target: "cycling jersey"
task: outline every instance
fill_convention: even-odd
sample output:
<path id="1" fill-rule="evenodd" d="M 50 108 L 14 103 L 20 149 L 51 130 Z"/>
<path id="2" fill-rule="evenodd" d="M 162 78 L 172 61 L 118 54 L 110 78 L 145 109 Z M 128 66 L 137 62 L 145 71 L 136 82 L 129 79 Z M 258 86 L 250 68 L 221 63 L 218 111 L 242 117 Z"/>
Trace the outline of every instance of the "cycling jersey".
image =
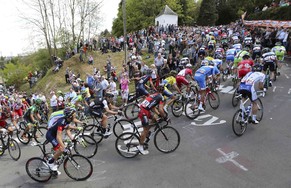
<path id="1" fill-rule="evenodd" d="M 55 124 L 58 119 L 64 117 L 64 115 L 63 110 L 58 110 L 60 111 L 53 112 L 50 116 L 48 122 L 48 128 L 50 128 Z"/>
<path id="2" fill-rule="evenodd" d="M 211 61 L 215 64 L 213 65 L 216 66 L 219 70 L 221 65 L 222 65 L 223 61 L 219 59 L 214 59 Z"/>
<path id="3" fill-rule="evenodd" d="M 199 68 L 195 73 L 194 79 L 196 80 L 201 90 L 207 89 L 206 88 L 206 78 L 209 76 L 219 74 L 220 72 L 216 66 L 203 66 Z"/>
<path id="4" fill-rule="evenodd" d="M 172 85 L 171 86 L 175 84 L 176 84 L 176 78 L 172 76 L 171 76 L 167 77 L 167 78 L 162 81 L 164 82 L 162 82 L 165 86 L 166 88 L 168 85 Z"/>
<path id="5" fill-rule="evenodd" d="M 32 105 L 34 106 L 29 107 L 25 113 L 24 115 L 24 119 L 29 123 L 33 123 L 30 116 L 31 114 L 35 114 L 38 113 L 39 110 L 36 106 Z"/>
<path id="6" fill-rule="evenodd" d="M 243 78 L 246 74 L 252 70 L 252 65 L 253 67 L 254 63 L 252 60 L 244 60 L 239 63 L 237 69 L 238 67 L 238 78 Z"/>
<path id="7" fill-rule="evenodd" d="M 255 84 L 259 82 L 263 83 L 265 79 L 265 75 L 263 73 L 259 72 L 250 72 L 246 74 L 241 81 L 239 88 L 239 92 L 243 95 L 244 98 L 249 97 L 251 101 L 255 101 L 257 99 L 257 95 L 255 89 Z"/>
<path id="8" fill-rule="evenodd" d="M 271 51 L 275 53 L 278 60 L 283 61 L 284 57 L 284 55 L 286 52 L 286 50 L 284 46 L 276 46 L 274 47 L 273 47 Z"/>
<path id="9" fill-rule="evenodd" d="M 236 54 L 237 50 L 233 48 L 232 49 L 228 49 L 226 52 L 226 61 L 228 62 L 229 61 L 233 62 L 234 60 L 234 58 Z"/>
<path id="10" fill-rule="evenodd" d="M 242 49 L 242 45 L 239 43 L 235 44 L 233 44 L 233 48 L 241 50 Z"/>
<path id="11" fill-rule="evenodd" d="M 71 103 L 73 105 L 75 105 L 77 102 L 81 102 L 85 99 L 81 96 L 83 95 L 77 95 L 76 97 L 72 98 Z"/>
<path id="12" fill-rule="evenodd" d="M 242 61 L 243 56 L 249 53 L 250 52 L 245 51 L 241 51 L 237 53 L 234 60 L 234 67 L 237 67 L 237 64 L 241 61 Z"/>
<path id="13" fill-rule="evenodd" d="M 265 53 L 262 55 L 263 63 L 264 61 L 263 71 L 267 71 L 268 67 L 270 71 L 275 71 L 275 63 L 277 59 L 276 54 L 273 52 L 267 52 L 269 53 Z"/>
<path id="14" fill-rule="evenodd" d="M 176 77 L 176 82 L 178 87 L 180 88 L 182 85 L 182 84 L 187 85 L 190 83 L 188 81 L 185 77 L 188 75 L 192 76 L 193 74 L 192 69 L 188 68 L 184 68 L 186 69 L 181 70 Z"/>
<path id="15" fill-rule="evenodd" d="M 137 97 L 145 95 L 147 96 L 149 94 L 147 90 L 145 88 L 145 83 L 146 85 L 147 81 L 151 81 L 152 80 L 152 76 L 150 75 L 145 75 L 143 76 L 142 76 L 140 80 L 138 82 L 136 86 L 136 95 Z"/>

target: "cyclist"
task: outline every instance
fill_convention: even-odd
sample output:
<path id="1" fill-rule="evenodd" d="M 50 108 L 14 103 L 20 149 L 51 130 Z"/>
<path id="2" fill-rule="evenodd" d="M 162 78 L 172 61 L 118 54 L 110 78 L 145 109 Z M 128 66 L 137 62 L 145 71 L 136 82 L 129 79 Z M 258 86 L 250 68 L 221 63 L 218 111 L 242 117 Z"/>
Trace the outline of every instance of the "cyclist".
<path id="1" fill-rule="evenodd" d="M 261 52 L 262 50 L 260 45 L 255 45 L 252 51 L 252 59 L 255 60 L 257 56 L 260 57 L 261 57 Z"/>
<path id="2" fill-rule="evenodd" d="M 88 104 L 86 100 L 85 99 L 87 95 L 88 94 L 86 90 L 82 90 L 80 93 L 80 94 L 73 98 L 72 99 L 70 103 L 71 103 L 72 107 L 77 107 L 81 109 L 83 109 L 82 103 L 83 104 L 85 104 L 83 105 L 88 106 Z"/>
<path id="3" fill-rule="evenodd" d="M 203 107 L 203 103 L 205 99 L 206 91 L 206 87 L 207 79 L 211 76 L 214 82 L 215 81 L 218 79 L 219 79 L 220 72 L 216 66 L 213 66 L 214 65 L 212 61 L 203 60 L 201 63 L 201 67 L 195 72 L 194 79 L 197 81 L 199 88 L 198 94 L 199 93 L 201 97 L 200 103 L 198 107 L 199 110 L 204 111 L 205 111 Z M 210 64 L 211 66 L 209 66 Z"/>
<path id="4" fill-rule="evenodd" d="M 242 57 L 243 60 L 242 61 L 238 63 L 237 72 L 238 78 L 241 79 L 249 72 L 251 71 L 253 66 L 254 66 L 254 64 L 253 60 L 250 59 L 250 55 L 251 54 L 247 53 Z"/>
<path id="5" fill-rule="evenodd" d="M 63 111 L 63 114 L 59 114 L 53 117 L 56 117 L 54 118 L 51 117 L 48 123 L 49 125 L 48 130 L 46 134 L 46 138 L 52 145 L 55 152 L 54 156 L 50 159 L 47 162 L 47 163 L 51 170 L 57 172 L 58 176 L 60 173 L 57 169 L 57 165 L 55 162 L 61 155 L 64 151 L 66 154 L 65 146 L 62 139 L 62 132 L 65 128 L 66 129 L 66 133 L 72 141 L 73 137 L 70 131 L 72 129 L 78 130 L 82 130 L 82 127 L 78 127 L 70 125 L 71 122 L 83 123 L 82 122 L 76 119 L 75 116 L 76 111 L 75 109 L 70 107 L 66 107 Z M 60 113 L 60 110 L 56 112 Z"/>
<path id="6" fill-rule="evenodd" d="M 154 83 L 153 85 L 152 79 L 152 75 L 153 71 L 152 69 L 148 69 L 146 73 L 147 74 L 139 78 L 134 78 L 137 79 L 136 90 L 136 97 L 143 96 L 149 96 L 149 92 L 146 89 L 146 87 L 149 87 L 145 84 L 149 81 L 151 87 L 155 90 Z"/>
<path id="7" fill-rule="evenodd" d="M 274 47 L 273 47 L 271 51 L 275 53 L 278 61 L 277 74 L 280 75 L 280 72 L 278 68 L 279 68 L 281 64 L 278 63 L 280 63 L 284 60 L 284 56 L 286 53 L 286 49 L 284 46 L 283 47 L 281 42 L 276 42 Z"/>
<path id="8" fill-rule="evenodd" d="M 32 127 L 33 125 L 34 127 L 37 122 L 36 119 L 41 120 L 41 117 L 39 113 L 41 103 L 44 102 L 40 99 L 36 99 L 31 107 L 28 108 L 23 117 L 24 117 L 24 119 L 27 123 L 26 127 L 22 135 L 21 136 L 22 139 L 26 139 L 26 134 Z"/>
<path id="9" fill-rule="evenodd" d="M 140 110 L 138 116 L 141 121 L 143 127 L 143 131 L 141 132 L 140 139 L 140 145 L 138 146 L 138 150 L 139 150 L 141 154 L 145 155 L 149 153 L 148 150 L 145 150 L 144 145 L 145 140 L 147 135 L 149 134 L 149 130 L 151 126 L 152 122 L 156 122 L 158 120 L 158 116 L 162 117 L 163 119 L 167 121 L 167 114 L 164 110 L 163 105 L 164 107 L 164 96 L 163 98 L 162 93 L 164 90 L 164 84 L 163 86 L 162 84 L 158 86 L 158 90 L 157 92 L 153 94 L 148 96 L 140 105 Z M 156 106 L 158 105 L 160 106 L 157 110 Z"/>
<path id="10" fill-rule="evenodd" d="M 192 80 L 193 79 L 192 75 L 193 75 L 192 69 L 191 68 L 192 66 L 189 62 L 187 65 L 186 63 L 186 68 L 182 70 L 177 74 L 176 78 L 176 82 L 179 89 L 180 91 L 183 83 L 185 85 L 187 86 L 186 93 L 188 94 L 190 90 L 190 86 L 189 82 L 186 78 L 187 75 L 191 76 Z"/>
<path id="11" fill-rule="evenodd" d="M 8 125 L 7 121 L 6 120 L 11 116 L 10 109 L 8 106 L 4 105 L 0 105 L 0 132 L 4 133 L 7 129 L 9 135 L 10 133 L 12 136 L 13 130 L 17 127 L 14 125 L 15 127 L 13 128 L 12 126 Z"/>
<path id="12" fill-rule="evenodd" d="M 89 106 L 91 107 L 89 108 L 92 115 L 96 117 L 101 118 L 101 124 L 102 128 L 101 132 L 103 135 L 104 136 L 110 136 L 112 133 L 107 126 L 108 126 L 108 118 L 107 114 L 103 113 L 104 109 L 106 113 L 116 115 L 122 115 L 122 112 L 120 111 L 119 110 L 120 109 L 112 104 L 114 96 L 112 93 L 108 92 L 106 94 L 105 92 L 105 96 L 102 101 L 102 99 L 98 99 L 98 98 L 91 102 Z M 118 110 L 118 111 L 114 111 L 114 110 Z"/>
<path id="13" fill-rule="evenodd" d="M 177 75 L 177 72 L 175 70 L 171 70 L 167 78 L 162 81 L 162 83 L 164 86 L 163 96 L 165 96 L 171 99 L 165 104 L 164 109 L 167 113 L 167 108 L 176 98 L 174 94 L 170 91 L 168 87 L 170 86 L 174 87 L 177 92 L 181 94 L 182 94 L 182 93 L 178 87 L 176 83 L 176 80 L 175 75 Z"/>
<path id="14" fill-rule="evenodd" d="M 23 115 L 23 110 L 24 106 L 22 102 L 22 99 L 19 97 L 13 105 L 12 103 L 12 107 L 11 110 L 12 108 L 11 118 L 12 122 L 16 128 L 19 119 L 21 119 Z"/>
<path id="15" fill-rule="evenodd" d="M 242 61 L 243 60 L 243 56 L 247 54 L 249 54 L 249 52 L 245 50 L 240 50 L 242 51 L 239 51 L 236 55 L 234 59 L 234 62 L 232 67 L 233 73 L 237 73 L 237 67 L 238 63 Z"/>
<path id="16" fill-rule="evenodd" d="M 241 95 L 242 93 L 243 101 L 247 99 L 245 98 L 250 98 L 250 99 L 252 103 L 252 123 L 257 124 L 260 122 L 256 119 L 257 110 L 258 112 L 258 107 L 256 102 L 257 98 L 258 98 L 256 93 L 255 86 L 256 85 L 258 84 L 260 90 L 263 90 L 264 88 L 264 84 L 265 76 L 263 73 L 259 72 L 250 72 L 246 74 L 241 81 L 239 88 L 239 92 Z"/>
<path id="17" fill-rule="evenodd" d="M 272 80 L 274 80 L 274 75 L 275 77 L 274 71 L 275 73 L 275 67 L 276 67 L 278 62 L 277 59 L 276 55 L 273 51 L 272 53 L 269 48 L 265 48 L 262 50 L 263 56 L 262 54 L 263 65 L 264 63 L 263 68 L 263 73 L 266 74 L 267 69 L 269 69 L 271 73 L 270 78 L 269 85 L 271 88 L 272 84 Z"/>

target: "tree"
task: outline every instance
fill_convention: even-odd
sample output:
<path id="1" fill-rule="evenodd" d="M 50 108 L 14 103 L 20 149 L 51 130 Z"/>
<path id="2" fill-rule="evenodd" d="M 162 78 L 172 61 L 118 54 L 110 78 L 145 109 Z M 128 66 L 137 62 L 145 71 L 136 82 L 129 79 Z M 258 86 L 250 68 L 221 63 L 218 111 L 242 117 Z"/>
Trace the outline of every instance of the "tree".
<path id="1" fill-rule="evenodd" d="M 215 23 L 218 18 L 218 16 L 216 6 L 216 1 L 214 0 L 203 0 L 201 4 L 201 5 L 198 18 L 197 20 L 197 24 L 199 25 L 206 26 L 208 25 L 209 26 L 215 25 Z"/>

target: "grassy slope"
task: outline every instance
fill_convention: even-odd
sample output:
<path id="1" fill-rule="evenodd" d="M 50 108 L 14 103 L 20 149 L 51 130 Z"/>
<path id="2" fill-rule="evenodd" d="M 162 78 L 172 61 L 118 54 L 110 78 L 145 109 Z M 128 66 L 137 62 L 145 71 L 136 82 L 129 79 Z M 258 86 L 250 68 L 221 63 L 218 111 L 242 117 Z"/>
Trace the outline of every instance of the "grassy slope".
<path id="1" fill-rule="evenodd" d="M 106 60 L 109 54 L 112 60 L 112 65 L 117 68 L 117 73 L 121 72 L 122 65 L 124 58 L 124 52 L 111 53 L 103 54 L 103 55 L 99 52 L 88 52 L 87 57 L 91 54 L 94 59 L 94 65 L 88 65 L 87 60 L 83 63 L 79 62 L 79 54 L 76 55 L 69 59 L 65 61 L 62 68 L 57 73 L 53 73 L 51 68 L 47 73 L 42 79 L 38 81 L 34 87 L 30 90 L 28 84 L 24 84 L 20 89 L 22 91 L 30 91 L 30 93 L 39 92 L 44 92 L 42 93 L 48 97 L 51 90 L 56 90 L 54 91 L 60 90 L 64 92 L 68 92 L 71 85 L 65 83 L 65 70 L 67 66 L 77 75 L 79 72 L 82 80 L 86 78 L 86 73 L 92 74 L 94 67 L 99 68 L 104 75 L 105 75 L 103 68 L 106 64 Z M 153 56 L 151 53 L 149 60 L 144 58 L 150 54 L 144 53 L 142 57 L 144 62 L 148 65 L 153 63 Z"/>

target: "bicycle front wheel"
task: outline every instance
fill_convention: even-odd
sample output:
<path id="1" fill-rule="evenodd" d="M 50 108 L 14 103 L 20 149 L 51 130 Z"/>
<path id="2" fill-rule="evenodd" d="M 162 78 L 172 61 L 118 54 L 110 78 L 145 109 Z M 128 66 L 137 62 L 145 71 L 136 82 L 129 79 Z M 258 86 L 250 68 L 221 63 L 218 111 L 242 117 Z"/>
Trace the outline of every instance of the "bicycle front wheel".
<path id="1" fill-rule="evenodd" d="M 117 151 L 122 157 L 129 158 L 133 158 L 139 154 L 139 151 L 137 147 L 139 144 L 139 138 L 136 134 L 127 132 L 122 134 L 116 139 L 115 146 L 115 147 Z"/>
<path id="2" fill-rule="evenodd" d="M 260 98 L 258 98 L 256 102 L 257 102 L 257 105 L 258 109 L 256 119 L 259 121 L 261 121 L 263 117 L 263 112 L 264 112 L 263 108 L 263 104 Z"/>
<path id="3" fill-rule="evenodd" d="M 29 177 L 38 182 L 46 182 L 51 179 L 52 174 L 50 169 L 46 162 L 46 161 L 41 158 L 37 157 L 33 157 L 35 158 L 31 158 L 27 161 L 25 166 L 26 172 L 27 173 Z"/>
<path id="4" fill-rule="evenodd" d="M 187 102 L 185 106 L 185 113 L 186 117 L 190 118 L 188 119 L 193 119 L 197 118 L 200 114 L 200 111 L 198 109 L 198 101 L 196 99 L 192 99 L 188 101 Z"/>
<path id="5" fill-rule="evenodd" d="M 82 155 L 88 158 L 94 157 L 97 152 L 98 147 L 97 143 L 91 136 L 85 135 L 80 135 L 78 139 L 74 144 L 74 149 L 77 154 Z"/>
<path id="6" fill-rule="evenodd" d="M 184 102 L 180 100 L 176 100 L 172 103 L 171 107 L 172 109 L 172 114 L 176 117 L 180 117 L 182 114 L 184 110 Z"/>
<path id="7" fill-rule="evenodd" d="M 172 127 L 168 126 L 162 128 L 157 131 L 154 137 L 154 144 L 157 149 L 161 152 L 166 153 L 170 153 L 176 150 L 178 147 L 180 143 L 180 136 L 177 130 Z"/>
<path id="8" fill-rule="evenodd" d="M 116 137 L 119 137 L 122 133 L 127 132 L 135 133 L 137 130 L 137 129 L 132 121 L 131 121 L 124 119 L 120 119 L 122 120 L 118 120 L 113 126 L 113 132 Z"/>
<path id="9" fill-rule="evenodd" d="M 246 130 L 247 128 L 247 121 L 245 120 L 246 118 L 241 109 L 237 110 L 233 117 L 232 122 L 232 127 L 234 134 L 238 136 L 242 136 Z"/>
<path id="10" fill-rule="evenodd" d="M 25 133 L 24 135 L 24 131 L 25 131 L 27 124 L 26 126 L 25 122 L 20 122 L 19 125 L 19 129 L 17 131 L 17 137 L 19 141 L 23 144 L 27 144 L 29 143 L 31 138 L 29 134 L 30 133 Z"/>
<path id="11" fill-rule="evenodd" d="M 46 139 L 47 128 L 45 127 L 40 127 L 36 128 L 34 135 L 34 137 L 35 141 L 39 143 L 43 143 Z"/>
<path id="12" fill-rule="evenodd" d="M 12 138 L 10 138 L 8 144 L 8 148 L 9 154 L 13 160 L 17 161 L 20 158 L 21 154 L 21 150 L 18 143 Z"/>
<path id="13" fill-rule="evenodd" d="M 88 124 L 90 125 L 86 125 L 83 130 L 83 134 L 82 132 L 83 135 L 88 135 L 92 137 L 96 142 L 97 144 L 101 142 L 103 139 L 103 134 L 101 132 L 101 127 L 97 126 L 99 125 L 92 124 Z M 93 142 L 90 144 L 94 144 Z"/>
<path id="14" fill-rule="evenodd" d="M 207 95 L 209 96 L 207 96 L 210 107 L 215 110 L 218 109 L 218 108 L 220 104 L 220 98 L 217 92 L 216 91 L 212 91 L 212 92 Z"/>
<path id="15" fill-rule="evenodd" d="M 233 92 L 232 101 L 232 106 L 235 107 L 237 106 L 240 100 L 239 95 L 241 94 L 238 92 L 238 88 L 237 87 L 234 93 Z"/>
<path id="16" fill-rule="evenodd" d="M 138 118 L 138 114 L 140 110 L 140 108 L 136 103 L 132 103 L 126 106 L 124 111 L 125 117 L 129 120 L 134 120 Z"/>
<path id="17" fill-rule="evenodd" d="M 64 165 L 63 163 L 65 173 L 72 179 L 78 181 L 82 181 L 87 179 L 92 175 L 93 171 L 93 166 L 89 159 L 81 155 L 75 154 L 68 157 L 64 160 Z"/>

